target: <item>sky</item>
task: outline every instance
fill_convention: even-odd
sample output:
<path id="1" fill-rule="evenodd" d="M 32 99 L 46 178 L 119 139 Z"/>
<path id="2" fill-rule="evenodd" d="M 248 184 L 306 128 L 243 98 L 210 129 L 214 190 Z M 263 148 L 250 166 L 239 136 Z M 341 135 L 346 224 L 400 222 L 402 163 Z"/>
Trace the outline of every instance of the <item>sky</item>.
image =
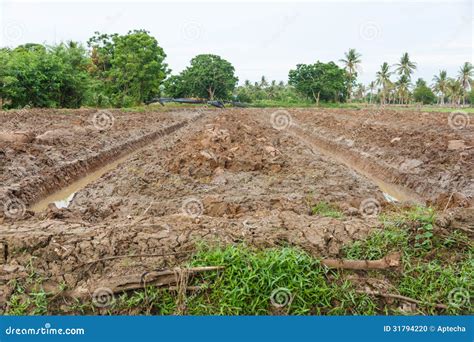
<path id="1" fill-rule="evenodd" d="M 442 69 L 447 70 L 449 76 L 456 76 L 461 65 L 465 62 L 473 62 L 473 23 L 474 17 L 472 0 L 436 1 L 309 1 L 302 2 L 274 1 L 253 2 L 244 0 L 240 2 L 222 1 L 218 2 L 180 1 L 169 2 L 148 0 L 143 2 L 118 0 L 78 1 L 0 0 L 0 46 L 13 47 L 27 42 L 53 44 L 71 40 L 85 43 L 95 32 L 124 34 L 133 29 L 146 29 L 157 39 L 167 55 L 166 60 L 174 75 L 184 69 L 195 55 L 206 53 L 217 54 L 234 64 L 240 84 L 246 80 L 257 81 L 264 74 L 268 80 L 287 81 L 288 71 L 300 63 L 339 61 L 350 47 L 362 54 L 358 80 L 366 84 L 375 79 L 375 74 L 383 62 L 396 64 L 403 52 L 407 52 L 418 67 L 413 78 L 421 77 L 429 82 Z"/>

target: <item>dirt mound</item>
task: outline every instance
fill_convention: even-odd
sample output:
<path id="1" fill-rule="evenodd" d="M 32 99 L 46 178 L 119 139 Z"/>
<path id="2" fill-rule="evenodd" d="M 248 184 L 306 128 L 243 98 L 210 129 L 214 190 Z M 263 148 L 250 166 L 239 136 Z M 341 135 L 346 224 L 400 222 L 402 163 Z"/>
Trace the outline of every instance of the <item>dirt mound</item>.
<path id="1" fill-rule="evenodd" d="M 265 135 L 265 131 L 258 127 L 255 120 L 251 120 L 244 123 L 236 116 L 223 115 L 217 118 L 215 123 L 207 125 L 203 130 L 189 140 L 181 143 L 177 147 L 181 152 L 176 159 L 169 167 L 170 172 L 196 177 L 219 177 L 224 171 L 239 172 L 251 171 L 270 172 L 276 172 L 282 169 L 285 165 L 284 161 L 281 157 L 281 153 L 278 149 L 279 140 L 270 141 Z"/>

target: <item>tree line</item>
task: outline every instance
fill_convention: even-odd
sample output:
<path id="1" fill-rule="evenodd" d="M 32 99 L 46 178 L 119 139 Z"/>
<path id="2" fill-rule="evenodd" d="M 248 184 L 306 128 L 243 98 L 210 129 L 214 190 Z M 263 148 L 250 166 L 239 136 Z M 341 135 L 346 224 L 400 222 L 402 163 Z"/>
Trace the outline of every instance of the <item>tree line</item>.
<path id="1" fill-rule="evenodd" d="M 144 30 L 133 30 L 124 35 L 95 33 L 87 42 L 87 47 L 73 41 L 52 46 L 37 44 L 24 44 L 12 49 L 0 48 L 0 108 L 45 107 L 58 107 L 77 108 L 83 106 L 106 107 L 127 107 L 145 103 L 155 97 L 194 97 L 225 100 L 231 99 L 246 102 L 276 101 L 282 103 L 292 103 L 347 102 L 358 101 L 406 104 L 413 101 L 427 103 L 451 104 L 456 105 L 474 102 L 472 81 L 473 69 L 472 64 L 465 62 L 456 78 L 450 78 L 443 69 L 434 79 L 431 87 L 423 80 L 419 79 L 413 88 L 411 76 L 417 66 L 410 59 L 408 53 L 403 54 L 399 62 L 393 66 L 383 63 L 374 80 L 367 87 L 357 81 L 362 56 L 354 49 L 350 49 L 340 61 L 342 67 L 333 62 L 325 63 L 318 61 L 313 64 L 299 64 L 289 72 L 287 83 L 266 80 L 263 76 L 259 82 L 250 83 L 247 79 L 240 87 L 232 64 L 219 56 L 211 54 L 202 54 L 194 57 L 181 73 L 173 75 L 166 62 L 166 54 L 156 39 Z M 392 76 L 399 76 L 395 81 Z"/>
<path id="2" fill-rule="evenodd" d="M 474 103 L 474 85 L 473 81 L 474 69 L 473 65 L 466 61 L 460 68 L 456 77 L 448 77 L 446 70 L 440 70 L 438 75 L 434 75 L 432 86 L 428 86 L 427 82 L 419 77 L 413 86 L 412 79 L 412 75 L 417 68 L 417 63 L 411 60 L 409 54 L 405 52 L 397 63 L 391 66 L 386 61 L 382 64 L 376 74 L 375 80 L 369 83 L 367 87 L 360 83 L 356 84 L 357 70 L 361 62 L 361 55 L 354 49 L 350 49 L 341 60 L 350 79 L 348 91 L 350 95 L 349 100 L 354 98 L 360 101 L 366 101 L 370 103 L 376 100 L 383 104 L 407 104 L 414 101 L 418 103 L 429 104 L 437 103 L 443 105 L 447 103 L 454 106 L 469 103 Z M 355 85 L 354 91 L 350 88 Z"/>
<path id="3" fill-rule="evenodd" d="M 166 55 L 156 39 L 144 30 L 133 30 L 124 35 L 95 33 L 87 42 L 87 48 L 76 42 L 61 43 L 55 46 L 44 46 L 40 44 L 24 44 L 13 49 L 5 48 L 0 49 L 0 104 L 1 108 L 44 107 L 60 107 L 77 108 L 81 106 L 114 107 L 127 107 L 142 104 L 157 96 L 214 98 L 227 99 L 231 97 L 238 81 L 232 64 L 218 56 L 209 54 L 198 55 L 191 60 L 190 66 L 178 75 L 171 75 L 171 71 L 165 61 Z"/>

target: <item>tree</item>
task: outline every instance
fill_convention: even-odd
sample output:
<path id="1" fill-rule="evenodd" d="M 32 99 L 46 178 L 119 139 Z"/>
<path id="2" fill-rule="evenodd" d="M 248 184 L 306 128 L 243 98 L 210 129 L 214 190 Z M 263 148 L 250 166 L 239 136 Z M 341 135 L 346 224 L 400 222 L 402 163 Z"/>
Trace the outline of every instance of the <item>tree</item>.
<path id="1" fill-rule="evenodd" d="M 169 71 L 164 60 L 166 56 L 163 50 L 158 44 L 157 40 L 144 30 L 129 31 L 126 35 L 96 33 L 87 43 L 91 50 L 91 62 L 90 73 L 97 81 L 94 91 L 97 95 L 97 101 L 109 101 L 116 106 L 126 106 L 139 104 L 156 96 L 160 91 L 160 86 Z"/>
<path id="2" fill-rule="evenodd" d="M 399 63 L 394 65 L 397 66 L 396 71 L 399 75 L 404 75 L 410 79 L 411 78 L 411 74 L 416 70 L 416 63 L 415 63 L 411 61 L 407 52 L 405 52 L 402 56 Z"/>
<path id="3" fill-rule="evenodd" d="M 344 70 L 338 67 L 334 62 L 324 63 L 318 61 L 314 64 L 298 64 L 295 70 L 290 70 L 289 75 L 289 84 L 295 87 L 297 91 L 307 97 L 313 99 L 318 105 L 320 100 L 330 101 L 331 100 L 337 101 L 345 99 L 346 83 L 346 79 Z"/>
<path id="4" fill-rule="evenodd" d="M 183 79 L 180 75 L 170 75 L 164 82 L 164 94 L 169 97 L 175 98 L 179 98 L 188 96 L 189 91 Z"/>
<path id="5" fill-rule="evenodd" d="M 189 91 L 191 95 L 206 98 L 212 100 L 216 98 L 221 99 L 225 99 L 230 98 L 238 80 L 234 73 L 235 70 L 231 63 L 223 59 L 219 56 L 210 54 L 204 54 L 194 57 L 191 61 L 191 65 L 182 72 L 181 76 L 187 84 Z"/>
<path id="6" fill-rule="evenodd" d="M 468 95 L 469 102 L 471 105 L 471 107 L 474 103 L 474 87 L 471 86 L 471 90 Z"/>
<path id="7" fill-rule="evenodd" d="M 461 83 L 458 79 L 449 78 L 447 81 L 447 93 L 452 105 L 455 106 L 455 105 L 459 105 L 461 101 L 460 100 L 463 95 L 463 90 L 464 90 Z"/>
<path id="8" fill-rule="evenodd" d="M 4 66 L 0 69 L 0 109 L 2 109 L 4 105 L 5 101 L 8 101 L 7 91 L 6 87 L 8 84 L 10 77 L 10 76 L 6 67 L 5 67 L 10 59 L 10 55 L 11 51 L 7 48 L 1 48 L 0 51 L 0 65 Z"/>
<path id="9" fill-rule="evenodd" d="M 265 101 L 274 101 L 288 103 L 301 103 L 302 100 L 299 95 L 292 86 L 287 85 L 282 81 L 278 82 L 275 80 L 267 81 L 267 86 L 263 87 L 258 83 L 255 85 L 248 80 L 246 80 L 243 85 L 237 87 L 235 91 L 236 99 L 242 102 L 247 102 L 249 103 L 258 101 L 262 101 L 262 105 L 266 105 Z"/>
<path id="10" fill-rule="evenodd" d="M 372 103 L 372 99 L 373 93 L 376 88 L 376 83 L 375 81 L 371 81 L 368 86 L 369 92 L 369 103 Z"/>
<path id="11" fill-rule="evenodd" d="M 17 108 L 28 105 L 36 107 L 78 107 L 82 105 L 85 99 L 89 86 L 90 79 L 87 72 L 88 61 L 85 49 L 76 43 L 70 42 L 66 44 L 61 44 L 55 47 L 47 47 L 37 44 L 27 44 L 19 46 L 6 54 L 2 54 L 3 63 L 2 74 L 2 101 L 7 101 L 9 107 Z"/>
<path id="12" fill-rule="evenodd" d="M 365 96 L 366 90 L 366 89 L 363 83 L 358 83 L 356 88 L 355 91 L 355 96 L 357 100 L 363 100 Z"/>
<path id="13" fill-rule="evenodd" d="M 469 90 L 471 84 L 473 80 L 472 78 L 474 69 L 471 63 L 467 62 L 466 61 L 462 67 L 461 67 L 459 71 L 458 78 L 464 90 L 463 95 L 463 105 L 465 105 L 465 94 L 467 94 Z"/>
<path id="14" fill-rule="evenodd" d="M 426 83 L 423 79 L 419 78 L 416 83 L 415 90 L 414 88 L 413 94 L 414 100 L 417 102 L 425 104 L 431 104 L 435 102 L 436 101 L 436 97 L 432 90 L 428 87 Z"/>
<path id="15" fill-rule="evenodd" d="M 352 86 L 356 79 L 357 75 L 357 69 L 361 61 L 360 59 L 361 55 L 354 49 L 349 49 L 349 51 L 345 53 L 345 58 L 340 60 L 344 65 L 344 68 L 346 72 L 348 80 L 347 84 L 347 88 L 348 100 L 350 102 L 352 94 Z"/>
<path id="16" fill-rule="evenodd" d="M 446 70 L 440 70 L 439 75 L 435 75 L 433 79 L 435 83 L 433 87 L 436 92 L 439 93 L 439 103 L 444 106 L 444 101 L 447 93 L 448 87 L 447 73 Z"/>
<path id="17" fill-rule="evenodd" d="M 149 35 L 149 32 L 142 30 L 134 30 L 123 36 L 116 36 L 114 39 L 114 53 L 111 62 L 112 65 L 109 73 L 115 93 L 115 104 L 120 105 L 139 104 L 156 96 L 160 92 L 159 86 L 165 78 L 168 71 L 167 66 L 164 62 L 166 55 L 155 38 Z"/>
<path id="18" fill-rule="evenodd" d="M 112 60 L 114 55 L 115 47 L 115 41 L 119 34 L 102 34 L 96 31 L 93 36 L 87 42 L 88 47 L 91 49 L 91 66 L 89 72 L 95 77 L 105 79 L 108 77 L 108 73 L 112 67 Z"/>
<path id="19" fill-rule="evenodd" d="M 401 104 L 408 104 L 409 100 L 409 92 L 410 82 L 409 77 L 405 75 L 401 75 L 399 79 L 395 84 L 396 88 L 396 92 L 398 96 L 400 105 Z"/>
<path id="20" fill-rule="evenodd" d="M 91 83 L 91 79 L 88 70 L 90 65 L 90 61 L 87 55 L 86 49 L 78 43 L 71 41 L 65 44 L 63 43 L 51 48 L 51 53 L 61 61 L 62 68 L 61 73 L 61 84 L 59 88 L 58 99 L 58 103 L 59 107 L 78 108 L 85 102 L 86 102 Z"/>
<path id="21" fill-rule="evenodd" d="M 381 65 L 381 69 L 376 74 L 376 84 L 380 86 L 382 86 L 381 97 L 381 104 L 385 104 L 387 93 L 391 83 L 390 78 L 391 74 L 392 74 L 389 69 L 389 66 L 387 62 L 385 62 Z"/>

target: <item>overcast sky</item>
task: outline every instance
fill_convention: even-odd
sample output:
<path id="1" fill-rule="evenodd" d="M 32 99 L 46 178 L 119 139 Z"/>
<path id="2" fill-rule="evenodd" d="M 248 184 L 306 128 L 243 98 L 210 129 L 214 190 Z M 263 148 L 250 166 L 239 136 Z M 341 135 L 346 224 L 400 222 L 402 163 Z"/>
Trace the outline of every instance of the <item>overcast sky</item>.
<path id="1" fill-rule="evenodd" d="M 419 66 L 414 78 L 421 77 L 431 82 L 433 75 L 441 69 L 446 69 L 449 76 L 456 76 L 462 63 L 473 60 L 473 6 L 471 0 L 451 1 L 318 1 L 297 3 L 289 2 L 188 2 L 169 2 L 149 1 L 144 2 L 112 1 L 97 2 L 87 1 L 10 1 L 0 0 L 0 46 L 14 46 L 29 42 L 53 44 L 69 40 L 85 42 L 96 31 L 107 33 L 124 33 L 132 29 L 146 29 L 156 38 L 167 54 L 166 60 L 173 72 L 177 73 L 187 66 L 193 56 L 203 53 L 217 54 L 233 63 L 241 84 L 246 79 L 254 81 L 265 75 L 268 79 L 287 80 L 288 71 L 299 63 L 338 61 L 349 48 L 355 48 L 363 55 L 359 79 L 366 84 L 375 78 L 375 73 L 383 62 L 395 64 L 405 50 Z"/>

